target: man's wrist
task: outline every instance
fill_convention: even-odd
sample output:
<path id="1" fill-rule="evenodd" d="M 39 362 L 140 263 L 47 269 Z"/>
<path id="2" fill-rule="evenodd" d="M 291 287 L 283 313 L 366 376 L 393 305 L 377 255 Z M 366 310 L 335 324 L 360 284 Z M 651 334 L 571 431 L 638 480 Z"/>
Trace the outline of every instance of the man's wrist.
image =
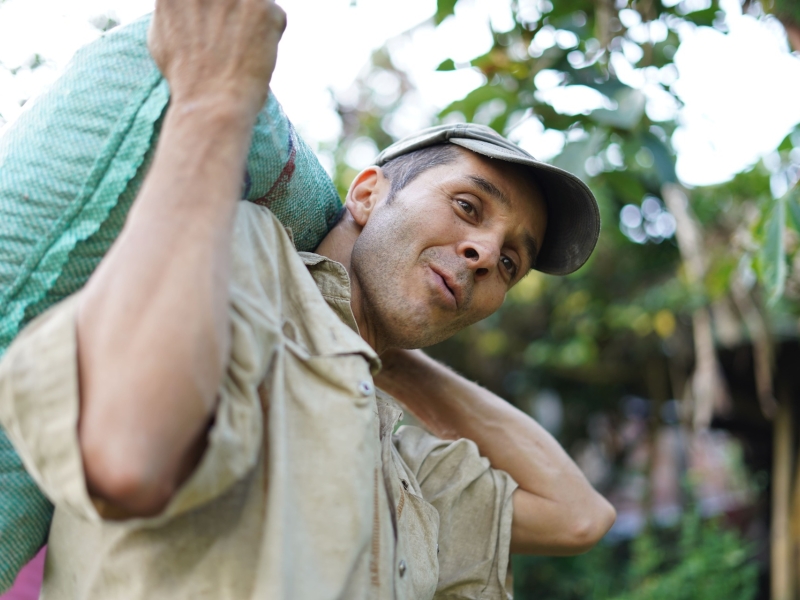
<path id="1" fill-rule="evenodd" d="M 179 99 L 171 101 L 161 133 L 154 168 L 165 167 L 170 181 L 184 181 L 183 185 L 203 186 L 200 195 L 194 194 L 187 195 L 185 199 L 197 210 L 204 197 L 215 203 L 219 199 L 238 200 L 257 111 L 247 104 L 235 101 L 226 95 L 205 95 L 191 100 Z"/>
<path id="2" fill-rule="evenodd" d="M 398 368 L 402 367 L 403 361 L 409 351 L 400 349 L 388 349 L 380 355 L 381 364 L 382 364 L 381 374 L 387 376 L 394 372 Z"/>
<path id="3" fill-rule="evenodd" d="M 234 135 L 249 136 L 261 106 L 256 107 L 255 102 L 226 93 L 219 93 L 193 97 L 175 97 L 171 99 L 165 127 L 170 125 L 175 126 L 189 125 L 202 127 L 205 136 L 214 135 L 221 131 Z"/>
<path id="4" fill-rule="evenodd" d="M 193 219 L 195 223 L 205 223 L 215 230 L 220 226 L 228 227 L 237 201 L 241 198 L 241 188 L 255 117 L 248 113 L 248 109 L 228 101 L 223 97 L 205 96 L 192 101 L 172 99 L 161 131 L 154 161 L 131 213 L 131 222 L 147 214 L 163 226 L 170 221 L 170 215 L 184 227 L 187 219 Z"/>

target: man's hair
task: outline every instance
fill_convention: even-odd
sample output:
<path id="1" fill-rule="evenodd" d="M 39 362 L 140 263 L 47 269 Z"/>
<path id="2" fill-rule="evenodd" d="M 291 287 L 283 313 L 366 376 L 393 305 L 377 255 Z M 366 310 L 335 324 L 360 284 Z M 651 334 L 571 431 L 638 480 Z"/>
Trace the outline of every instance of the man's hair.
<path id="1" fill-rule="evenodd" d="M 423 172 L 434 167 L 455 162 L 458 157 L 458 151 L 453 144 L 445 143 L 427 147 L 404 154 L 385 163 L 381 168 L 384 175 L 390 182 L 390 188 L 386 203 L 390 203 L 394 199 L 397 193 Z M 331 229 L 340 222 L 347 211 L 346 206 L 342 204 L 342 207 L 328 224 L 328 228 Z"/>
<path id="2" fill-rule="evenodd" d="M 386 203 L 392 202 L 397 193 L 411 183 L 414 179 L 425 171 L 435 167 L 455 162 L 460 154 L 458 150 L 453 144 L 445 143 L 427 147 L 404 154 L 387 162 L 382 168 L 383 173 L 390 183 L 390 188 Z"/>

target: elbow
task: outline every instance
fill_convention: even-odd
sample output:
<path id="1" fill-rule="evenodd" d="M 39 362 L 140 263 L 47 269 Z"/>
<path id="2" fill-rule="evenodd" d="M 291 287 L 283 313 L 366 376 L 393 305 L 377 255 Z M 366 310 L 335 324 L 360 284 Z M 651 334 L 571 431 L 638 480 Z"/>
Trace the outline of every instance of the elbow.
<path id="1" fill-rule="evenodd" d="M 162 512 L 198 463 L 205 448 L 207 428 L 210 418 L 210 403 L 201 403 L 193 397 L 181 399 L 190 407 L 201 405 L 202 411 L 181 411 L 174 401 L 174 395 L 123 391 L 116 394 L 107 393 L 81 393 L 81 409 L 77 432 L 87 490 L 99 512 L 104 518 L 117 519 L 154 516 Z"/>
<path id="2" fill-rule="evenodd" d="M 603 538 L 613 525 L 616 519 L 616 510 L 607 500 L 598 494 L 593 507 L 585 512 L 582 516 L 576 519 L 570 535 L 569 554 L 574 555 L 581 554 L 589 551 Z"/>
<path id="3" fill-rule="evenodd" d="M 573 556 L 588 552 L 605 536 L 615 522 L 616 512 L 612 505 L 603 497 L 592 489 L 590 493 L 579 501 L 560 503 L 538 497 L 522 490 L 516 490 L 514 498 L 514 517 L 512 523 L 512 536 L 511 551 L 515 553 L 554 556 Z"/>
<path id="4" fill-rule="evenodd" d="M 102 516 L 109 518 L 144 517 L 156 515 L 163 511 L 175 492 L 176 486 L 162 465 L 146 451 L 137 450 L 121 436 L 93 435 L 83 434 L 81 438 L 81 449 L 87 488 Z"/>

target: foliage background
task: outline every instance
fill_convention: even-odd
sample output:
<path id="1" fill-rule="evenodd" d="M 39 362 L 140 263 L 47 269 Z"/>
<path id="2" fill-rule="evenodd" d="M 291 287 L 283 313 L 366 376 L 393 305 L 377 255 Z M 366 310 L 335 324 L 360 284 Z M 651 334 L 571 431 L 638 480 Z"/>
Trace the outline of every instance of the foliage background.
<path id="1" fill-rule="evenodd" d="M 598 199 L 604 224 L 598 248 L 587 266 L 569 277 L 555 278 L 534 272 L 512 290 L 502 311 L 429 351 L 544 421 L 555 411 L 551 429 L 574 455 L 587 446 L 603 456 L 593 483 L 612 496 L 631 475 L 631 457 L 645 446 L 645 458 L 637 466 L 643 487 L 638 499 L 646 523 L 626 535 L 614 536 L 588 555 L 571 559 L 517 558 L 514 564 L 515 598 L 753 598 L 767 594 L 767 533 L 754 524 L 768 521 L 770 421 L 777 411 L 776 382 L 787 379 L 798 333 L 800 286 L 800 195 L 796 186 L 800 164 L 800 128 L 791 133 L 771 156 L 724 184 L 688 190 L 677 178 L 672 138 L 678 124 L 674 118 L 661 119 L 646 109 L 654 86 L 680 104 L 674 88 L 676 72 L 673 59 L 686 27 L 710 27 L 725 32 L 728 25 L 717 1 L 616 0 L 514 0 L 514 28 L 493 33 L 492 49 L 464 65 L 445 59 L 438 70 L 472 69 L 482 74 L 485 83 L 437 114 L 432 123 L 467 121 L 484 123 L 507 135 L 531 119 L 566 135 L 567 143 L 552 162 L 586 179 Z M 683 432 L 682 457 L 709 428 L 725 428 L 739 437 L 750 516 L 737 520 L 728 510 L 704 508 L 692 486 L 682 489 L 680 515 L 658 521 L 653 501 L 655 446 L 663 430 Z M 337 105 L 345 130 L 331 150 L 336 157 L 335 179 L 343 196 L 357 169 L 347 161 L 349 150 L 363 138 L 372 138 L 380 149 L 391 143 L 391 120 L 414 89 L 411 80 L 386 48 L 376 52 L 351 93 Z M 550 91 L 555 87 L 586 86 L 603 95 L 606 106 L 569 115 L 556 111 Z M 744 9 L 758 19 L 780 18 L 791 40 L 796 36 L 798 13 L 789 1 L 746 2 Z M 439 26 L 457 9 L 458 0 L 439 0 L 434 21 Z M 650 91 L 622 83 L 620 71 L 638 71 Z M 621 433 L 634 421 L 641 431 L 633 442 Z M 388 96 L 380 83 L 388 73 L 396 91 Z M 680 475 L 688 484 L 693 474 L 684 464 Z"/>
<path id="2" fill-rule="evenodd" d="M 564 279 L 533 273 L 512 290 L 501 312 L 429 351 L 538 418 L 578 460 L 595 485 L 615 501 L 621 518 L 604 543 L 586 555 L 573 558 L 514 558 L 515 598 L 603 599 L 691 598 L 744 600 L 768 595 L 768 540 L 772 422 L 780 405 L 800 387 L 796 372 L 800 287 L 800 197 L 797 186 L 800 163 L 800 128 L 793 132 L 765 159 L 721 185 L 689 189 L 676 178 L 673 138 L 679 121 L 653 110 L 652 98 L 679 106 L 674 58 L 687 29 L 710 28 L 725 34 L 729 27 L 718 0 L 495 0 L 511 4 L 513 27 L 492 31 L 492 48 L 470 61 L 443 60 L 440 71 L 468 70 L 480 75 L 483 84 L 431 117 L 430 124 L 467 120 L 483 123 L 511 137 L 533 124 L 546 134 L 560 131 L 568 142 L 552 162 L 581 176 L 595 191 L 604 225 L 597 251 L 584 269 Z M 376 52 L 350 91 L 335 98 L 343 126 L 340 137 L 320 150 L 333 158 L 333 175 L 342 196 L 359 166 L 353 158 L 365 138 L 381 149 L 394 141 L 391 133 L 415 99 L 414 78 L 397 63 L 390 43 Z M 735 505 L 714 505 L 693 462 L 699 448 L 724 446 L 739 498 Z M 800 14 L 793 0 L 745 0 L 743 10 L 760 21 L 780 21 L 796 51 L 800 49 Z M 560 113 L 555 93 L 583 86 L 602 98 L 601 107 Z M 665 446 L 677 472 L 677 513 L 665 514 L 659 500 Z M 42 72 L 42 57 L 37 53 L 23 66 L 0 65 L 20 81 Z M 438 0 L 433 25 L 440 27 L 468 0 Z M 118 22 L 110 13 L 90 21 L 99 32 Z"/>

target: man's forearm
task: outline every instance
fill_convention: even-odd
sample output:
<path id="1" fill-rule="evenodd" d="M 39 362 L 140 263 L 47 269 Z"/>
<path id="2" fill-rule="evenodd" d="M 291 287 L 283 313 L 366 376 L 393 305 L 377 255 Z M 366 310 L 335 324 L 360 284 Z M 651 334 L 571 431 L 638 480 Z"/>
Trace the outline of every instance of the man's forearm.
<path id="1" fill-rule="evenodd" d="M 147 515 L 160 511 L 200 458 L 227 359 L 229 341 L 228 320 L 229 267 L 232 227 L 253 125 L 265 99 L 277 56 L 277 46 L 286 24 L 285 13 L 271 0 L 157 0 L 148 40 L 151 55 L 170 85 L 171 100 L 152 166 L 121 234 L 81 293 L 77 326 L 80 397 L 79 438 L 89 492 L 110 505 L 109 514 Z"/>
<path id="2" fill-rule="evenodd" d="M 514 522 L 512 530 L 512 550 L 529 553 L 572 554 L 588 549 L 608 530 L 614 519 L 614 509 L 593 489 L 580 470 L 554 438 L 534 420 L 487 390 L 467 380 L 418 351 L 395 351 L 382 356 L 385 370 L 377 377 L 376 383 L 406 405 L 434 434 L 446 439 L 467 438 L 473 440 L 495 468 L 506 471 L 520 486 L 514 497 Z"/>
<path id="3" fill-rule="evenodd" d="M 154 162 L 121 235 L 81 294 L 78 322 L 79 365 L 82 404 L 79 434 L 90 491 L 134 512 L 154 512 L 169 498 L 181 474 L 188 472 L 210 418 L 227 353 L 228 335 L 228 275 L 231 231 L 250 137 L 250 116 L 222 98 L 204 103 L 172 105 L 168 110 Z"/>

